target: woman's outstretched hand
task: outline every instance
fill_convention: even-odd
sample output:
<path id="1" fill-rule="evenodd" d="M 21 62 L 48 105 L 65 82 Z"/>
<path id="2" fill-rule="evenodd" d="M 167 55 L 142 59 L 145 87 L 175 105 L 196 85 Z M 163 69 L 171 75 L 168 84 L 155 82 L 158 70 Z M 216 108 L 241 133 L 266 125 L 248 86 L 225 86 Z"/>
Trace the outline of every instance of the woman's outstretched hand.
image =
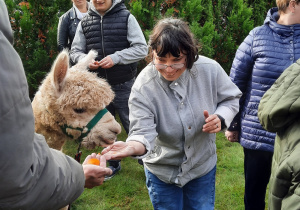
<path id="1" fill-rule="evenodd" d="M 118 141 L 111 145 L 109 146 L 102 151 L 101 154 L 104 155 L 107 160 L 113 159 L 115 160 L 119 160 L 129 156 L 142 155 L 146 153 L 146 151 L 145 147 L 142 143 L 135 141 L 124 142 L 122 141 Z"/>

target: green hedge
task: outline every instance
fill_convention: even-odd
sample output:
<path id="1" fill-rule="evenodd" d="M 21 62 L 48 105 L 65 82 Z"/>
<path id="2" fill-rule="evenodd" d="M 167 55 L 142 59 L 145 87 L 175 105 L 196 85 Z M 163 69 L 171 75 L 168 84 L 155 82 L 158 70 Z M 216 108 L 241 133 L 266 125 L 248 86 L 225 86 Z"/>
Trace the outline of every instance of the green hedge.
<path id="1" fill-rule="evenodd" d="M 143 0 L 124 0 L 127 7 L 136 18 L 142 29 L 147 40 L 155 23 L 161 18 L 170 16 L 182 18 L 190 24 L 191 29 L 199 43 L 201 47 L 200 54 L 207 56 L 219 62 L 228 74 L 237 48 L 253 27 L 263 24 L 268 9 L 275 6 L 275 0 L 271 1 L 251 0 L 152 0 L 147 1 Z M 25 2 L 18 0 L 5 0 L 9 13 L 12 27 L 14 31 L 15 40 L 14 44 L 23 62 L 29 86 L 30 94 L 32 98 L 44 76 L 50 71 L 52 63 L 58 53 L 56 42 L 58 18 L 73 5 L 70 0 L 29 0 Z M 146 61 L 141 61 L 139 67 L 140 70 L 146 65 Z"/>

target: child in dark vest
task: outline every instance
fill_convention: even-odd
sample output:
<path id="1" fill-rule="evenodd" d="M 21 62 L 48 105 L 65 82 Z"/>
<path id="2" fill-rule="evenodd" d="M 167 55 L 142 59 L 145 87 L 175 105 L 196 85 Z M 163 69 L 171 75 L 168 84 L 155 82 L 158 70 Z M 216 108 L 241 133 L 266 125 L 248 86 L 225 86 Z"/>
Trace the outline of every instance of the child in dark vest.
<path id="1" fill-rule="evenodd" d="M 89 70 L 97 73 L 99 77 L 106 78 L 115 93 L 115 99 L 107 108 L 114 116 L 117 112 L 127 135 L 129 131 L 129 114 L 128 101 L 132 86 L 135 80 L 137 69 L 137 62 L 145 57 L 148 52 L 146 41 L 141 29 L 135 17 L 127 10 L 123 0 L 92 0 L 88 13 L 79 24 L 71 47 L 70 56 L 73 62 L 76 63 L 85 56 L 92 49 L 98 51 L 98 56 L 93 63 L 89 64 Z M 121 168 L 120 161 L 109 161 L 109 167 L 113 170 L 113 174 L 105 179 L 107 180 L 114 176 Z"/>

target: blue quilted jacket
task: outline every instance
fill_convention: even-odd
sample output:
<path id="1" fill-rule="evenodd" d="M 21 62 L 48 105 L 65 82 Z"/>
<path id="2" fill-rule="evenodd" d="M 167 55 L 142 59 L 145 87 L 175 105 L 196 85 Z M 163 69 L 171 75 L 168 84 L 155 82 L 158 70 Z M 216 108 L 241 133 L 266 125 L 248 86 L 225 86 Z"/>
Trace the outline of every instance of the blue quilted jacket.
<path id="1" fill-rule="evenodd" d="M 278 8 L 273 8 L 268 11 L 267 16 L 262 26 L 254 28 L 239 47 L 236 53 L 232 66 L 230 74 L 231 79 L 239 88 L 244 93 L 240 101 L 240 109 L 238 115 L 235 117 L 228 130 L 236 130 L 240 132 L 240 144 L 244 147 L 250 149 L 268 151 L 273 152 L 275 134 L 264 130 L 261 125 L 258 118 L 257 113 L 259 103 L 263 95 L 272 85 L 284 70 L 300 58 L 300 24 L 290 25 L 289 26 L 277 24 L 279 17 Z"/>

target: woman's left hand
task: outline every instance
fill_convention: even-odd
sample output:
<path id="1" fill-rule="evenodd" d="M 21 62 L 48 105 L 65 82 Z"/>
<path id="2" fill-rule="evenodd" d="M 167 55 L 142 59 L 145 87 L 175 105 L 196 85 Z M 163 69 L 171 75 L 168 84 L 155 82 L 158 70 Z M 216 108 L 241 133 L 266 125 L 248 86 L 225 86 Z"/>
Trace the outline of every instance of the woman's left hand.
<path id="1" fill-rule="evenodd" d="M 216 133 L 220 131 L 221 129 L 221 121 L 217 115 L 216 114 L 210 115 L 209 114 L 207 110 L 204 110 L 205 124 L 204 123 L 203 127 L 202 131 L 204 132 L 211 133 Z"/>

